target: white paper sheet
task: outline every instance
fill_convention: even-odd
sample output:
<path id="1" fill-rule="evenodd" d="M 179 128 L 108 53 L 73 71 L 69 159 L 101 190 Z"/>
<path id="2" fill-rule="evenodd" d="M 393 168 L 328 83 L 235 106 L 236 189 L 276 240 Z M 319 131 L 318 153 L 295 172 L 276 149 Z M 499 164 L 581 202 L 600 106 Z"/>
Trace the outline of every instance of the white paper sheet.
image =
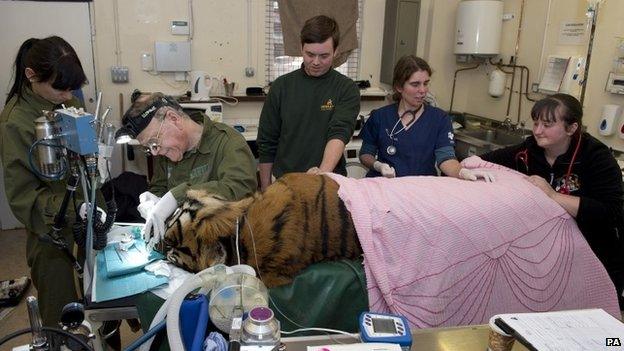
<path id="1" fill-rule="evenodd" d="M 541 351 L 559 350 L 563 351 L 584 350 L 623 350 L 623 346 L 618 347 L 617 344 L 624 342 L 624 324 L 600 308 L 587 310 L 559 311 L 554 312 L 532 313 L 502 314 L 497 316 L 502 322 L 514 330 L 513 334 L 517 340 L 528 346 Z"/>

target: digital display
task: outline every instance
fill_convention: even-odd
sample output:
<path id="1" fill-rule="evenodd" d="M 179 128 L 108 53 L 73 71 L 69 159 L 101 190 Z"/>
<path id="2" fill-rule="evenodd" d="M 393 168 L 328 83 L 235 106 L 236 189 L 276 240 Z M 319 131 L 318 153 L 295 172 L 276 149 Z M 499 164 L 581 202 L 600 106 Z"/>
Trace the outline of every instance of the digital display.
<path id="1" fill-rule="evenodd" d="M 397 329 L 396 331 L 394 320 L 385 318 L 372 318 L 372 323 L 374 332 L 377 333 L 386 333 L 397 334 Z"/>

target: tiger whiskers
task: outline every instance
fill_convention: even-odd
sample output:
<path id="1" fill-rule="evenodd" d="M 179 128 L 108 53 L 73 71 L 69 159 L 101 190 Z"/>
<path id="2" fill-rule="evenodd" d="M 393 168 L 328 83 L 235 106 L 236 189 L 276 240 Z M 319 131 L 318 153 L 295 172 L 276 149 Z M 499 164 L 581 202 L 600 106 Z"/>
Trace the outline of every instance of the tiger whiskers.
<path id="1" fill-rule="evenodd" d="M 263 281 L 262 276 L 260 271 L 260 267 L 258 261 L 256 248 L 255 241 L 252 228 L 248 219 L 247 214 L 243 214 L 243 217 L 248 227 L 250 233 L 253 251 L 257 272 L 258 270 L 258 275 L 261 281 Z M 237 228 L 238 226 L 238 218 L 237 220 Z M 237 235 L 238 233 L 238 228 L 237 230 Z"/>
<path id="2" fill-rule="evenodd" d="M 236 224 L 235 241 L 235 246 L 237 258 L 237 262 L 239 266 L 241 263 L 239 245 L 239 219 L 237 216 L 236 220 Z M 253 236 L 252 239 L 253 241 Z"/>

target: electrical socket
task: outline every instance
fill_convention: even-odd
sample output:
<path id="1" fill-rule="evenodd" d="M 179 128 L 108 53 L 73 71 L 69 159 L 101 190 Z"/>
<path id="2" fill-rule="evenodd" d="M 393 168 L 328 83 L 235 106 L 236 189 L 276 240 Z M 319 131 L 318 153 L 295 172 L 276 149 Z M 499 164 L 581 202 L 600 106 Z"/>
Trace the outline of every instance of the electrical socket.
<path id="1" fill-rule="evenodd" d="M 127 83 L 129 80 L 129 68 L 126 66 L 112 66 L 111 68 L 111 72 L 112 82 L 115 83 Z"/>
<path id="2" fill-rule="evenodd" d="M 515 15 L 512 13 L 506 13 L 504 14 L 503 15 L 503 20 L 505 21 L 514 19 Z"/>
<path id="3" fill-rule="evenodd" d="M 531 91 L 534 93 L 538 93 L 539 91 L 539 83 L 532 83 L 531 86 Z"/>
<path id="4" fill-rule="evenodd" d="M 245 69 L 245 73 L 246 77 L 253 77 L 255 75 L 255 71 L 253 67 L 246 67 Z"/>
<path id="5" fill-rule="evenodd" d="M 174 72 L 174 80 L 182 82 L 183 81 L 187 81 L 186 72 Z"/>

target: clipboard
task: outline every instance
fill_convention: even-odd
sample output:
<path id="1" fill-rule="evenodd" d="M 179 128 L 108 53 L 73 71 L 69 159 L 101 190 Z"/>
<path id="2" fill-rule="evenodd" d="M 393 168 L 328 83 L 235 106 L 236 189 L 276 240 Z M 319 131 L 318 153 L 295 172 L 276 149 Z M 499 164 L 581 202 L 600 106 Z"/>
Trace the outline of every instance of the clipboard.
<path id="1" fill-rule="evenodd" d="M 515 339 L 530 350 L 540 351 L 563 350 L 602 350 L 617 349 L 608 346 L 622 346 L 624 342 L 624 324 L 617 319 L 601 309 L 589 309 L 585 310 L 557 311 L 551 312 L 503 314 L 495 316 L 495 324 L 505 332 L 514 336 Z"/>

